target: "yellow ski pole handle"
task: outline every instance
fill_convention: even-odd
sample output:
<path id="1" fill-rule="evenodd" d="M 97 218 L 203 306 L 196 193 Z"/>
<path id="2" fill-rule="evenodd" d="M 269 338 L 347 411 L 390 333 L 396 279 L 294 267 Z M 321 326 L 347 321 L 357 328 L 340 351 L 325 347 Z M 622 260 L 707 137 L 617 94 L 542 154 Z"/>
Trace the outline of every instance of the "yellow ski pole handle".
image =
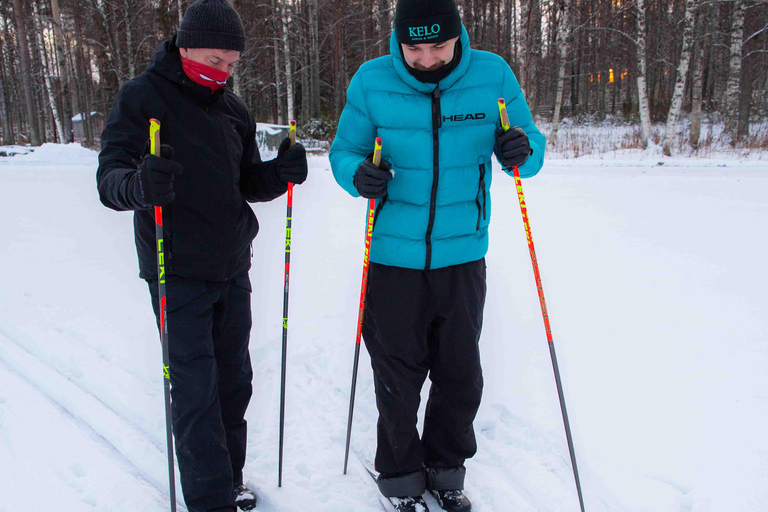
<path id="1" fill-rule="evenodd" d="M 154 119 L 150 119 L 150 153 L 155 156 L 160 156 L 160 122 L 156 119 L 152 118 Z"/>
<path id="2" fill-rule="evenodd" d="M 383 141 L 380 137 L 377 137 L 375 141 L 375 146 L 372 163 L 377 167 L 380 165 L 381 157 L 381 153 Z"/>
<path id="3" fill-rule="evenodd" d="M 505 132 L 510 128 L 510 124 L 507 112 L 505 100 L 502 98 L 498 98 L 498 105 L 500 113 L 501 121 L 501 125 Z"/>
<path id="4" fill-rule="evenodd" d="M 290 123 L 289 135 L 290 141 L 290 146 L 292 146 L 296 144 L 296 127 L 297 125 L 296 120 L 291 120 Z"/>

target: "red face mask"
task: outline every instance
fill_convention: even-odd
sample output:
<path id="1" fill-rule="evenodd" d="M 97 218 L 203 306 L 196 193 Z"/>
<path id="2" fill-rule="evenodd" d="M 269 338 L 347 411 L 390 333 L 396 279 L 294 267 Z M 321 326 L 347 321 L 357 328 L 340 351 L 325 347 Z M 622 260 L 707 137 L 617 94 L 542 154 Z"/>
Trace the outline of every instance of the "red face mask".
<path id="1" fill-rule="evenodd" d="M 195 61 L 181 57 L 182 65 L 187 76 L 196 83 L 203 86 L 208 87 L 214 92 L 224 87 L 231 74 L 225 72 Z"/>

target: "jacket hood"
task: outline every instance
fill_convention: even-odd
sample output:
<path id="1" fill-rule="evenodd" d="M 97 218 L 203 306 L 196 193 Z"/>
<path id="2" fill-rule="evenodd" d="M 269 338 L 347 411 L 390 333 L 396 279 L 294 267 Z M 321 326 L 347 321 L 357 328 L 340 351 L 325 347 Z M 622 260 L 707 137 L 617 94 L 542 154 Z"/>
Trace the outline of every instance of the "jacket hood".
<path id="1" fill-rule="evenodd" d="M 390 40 L 390 51 L 393 61 L 394 67 L 400 78 L 409 86 L 421 92 L 429 93 L 435 88 L 435 84 L 425 83 L 420 81 L 411 74 L 407 69 L 400 50 L 400 44 L 396 37 L 395 31 L 393 31 Z M 462 53 L 461 60 L 456 68 L 446 77 L 439 82 L 439 86 L 441 91 L 449 88 L 466 74 L 471 58 L 471 49 L 469 37 L 465 27 L 462 25 L 462 31 L 458 41 L 462 46 Z"/>

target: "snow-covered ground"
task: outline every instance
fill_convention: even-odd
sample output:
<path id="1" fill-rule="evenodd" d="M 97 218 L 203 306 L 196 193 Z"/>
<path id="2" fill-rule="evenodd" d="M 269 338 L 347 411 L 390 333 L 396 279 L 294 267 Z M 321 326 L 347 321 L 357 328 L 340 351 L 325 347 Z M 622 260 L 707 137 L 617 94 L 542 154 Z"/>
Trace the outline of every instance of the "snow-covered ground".
<path id="1" fill-rule="evenodd" d="M 541 174 L 523 183 L 575 441 L 587 512 L 760 512 L 768 510 L 768 271 L 765 267 L 768 225 L 768 172 L 764 158 L 663 159 L 652 153 L 633 152 L 574 159 L 548 159 Z M 115 213 L 100 206 L 95 185 L 96 153 L 74 146 L 45 145 L 30 154 L 0 159 L 0 487 L 0 512 L 18 512 L 38 508 L 75 512 L 159 512 L 168 509 L 160 347 L 145 282 L 138 279 L 130 213 Z M 261 512 L 379 512 L 376 489 L 353 458 L 348 476 L 341 475 L 362 261 L 365 203 L 348 196 L 334 183 L 326 157 L 311 157 L 310 180 L 296 189 L 294 207 L 284 485 L 276 488 L 285 199 L 254 206 L 262 227 L 254 244 L 252 353 L 255 391 L 248 413 L 250 445 L 245 480 L 261 494 Z M 481 342 L 486 382 L 484 400 L 477 419 L 478 455 L 468 462 L 467 492 L 478 512 L 577 511 L 578 506 L 539 306 L 513 181 L 495 168 L 485 327 Z M 352 442 L 354 451 L 368 454 L 374 446 L 376 416 L 369 362 L 363 349 Z"/>

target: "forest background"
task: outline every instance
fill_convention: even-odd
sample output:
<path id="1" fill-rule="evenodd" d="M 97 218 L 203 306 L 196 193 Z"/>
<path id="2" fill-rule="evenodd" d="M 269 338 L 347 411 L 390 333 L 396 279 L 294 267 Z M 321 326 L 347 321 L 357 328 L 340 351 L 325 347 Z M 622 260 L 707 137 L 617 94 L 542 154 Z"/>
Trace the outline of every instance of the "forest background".
<path id="1" fill-rule="evenodd" d="M 661 147 L 666 155 L 716 145 L 748 150 L 768 148 L 768 0 L 457 0 L 473 48 L 495 52 L 508 62 L 519 79 L 532 112 L 545 127 L 549 144 L 558 147 L 558 128 L 566 124 L 614 123 L 633 127 L 620 143 L 626 147 Z M 145 70 L 158 43 L 174 35 L 190 0 L 0 0 L 0 111 L 3 145 L 28 145 L 75 140 L 88 147 L 97 147 L 100 128 L 121 85 Z M 246 27 L 247 47 L 228 86 L 244 99 L 258 122 L 282 125 L 296 118 L 305 137 L 329 141 L 333 138 L 349 81 L 361 63 L 388 53 L 395 0 L 233 0 Z M 720 127 L 702 134 L 702 122 Z"/>

